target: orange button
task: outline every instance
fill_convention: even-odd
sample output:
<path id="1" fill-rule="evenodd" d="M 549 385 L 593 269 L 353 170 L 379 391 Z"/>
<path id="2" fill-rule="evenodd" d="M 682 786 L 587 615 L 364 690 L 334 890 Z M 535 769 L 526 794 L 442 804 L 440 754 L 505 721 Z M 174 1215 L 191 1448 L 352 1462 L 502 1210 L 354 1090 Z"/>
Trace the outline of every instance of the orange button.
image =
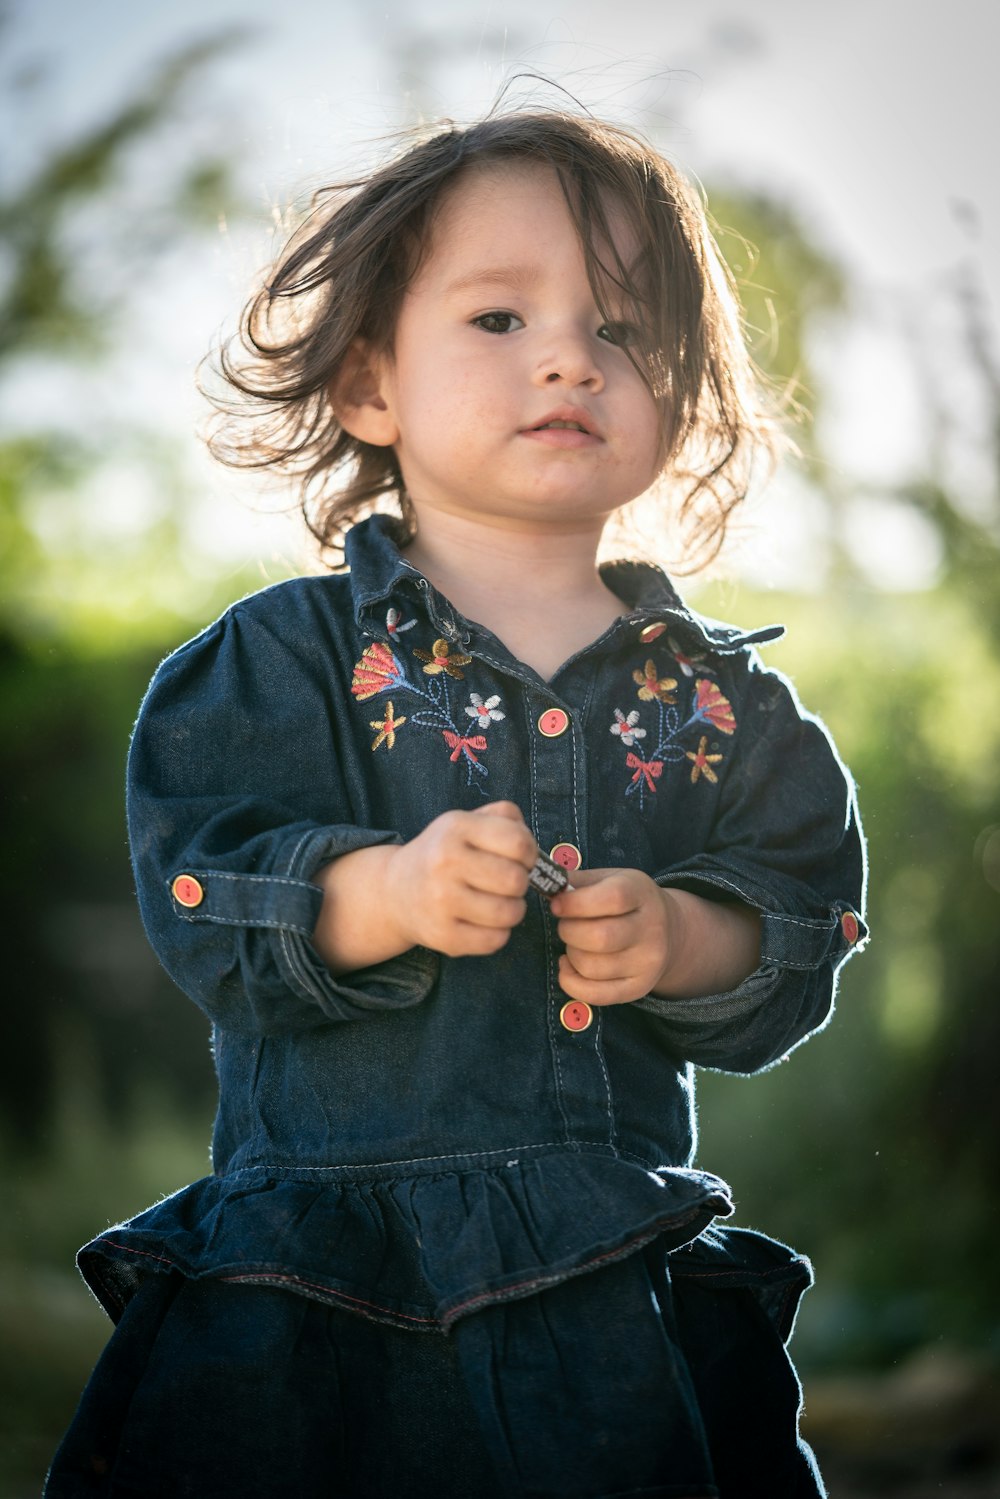
<path id="1" fill-rule="evenodd" d="M 665 623 L 661 622 L 656 622 L 646 625 L 640 632 L 640 638 L 645 644 L 653 641 L 660 637 L 665 631 L 667 627 Z"/>
<path id="2" fill-rule="evenodd" d="M 846 910 L 842 913 L 841 922 L 842 932 L 847 942 L 853 946 L 857 941 L 859 936 L 859 924 L 855 915 L 851 910 Z"/>
<path id="3" fill-rule="evenodd" d="M 557 737 L 565 732 L 569 724 L 568 714 L 560 708 L 549 708 L 538 718 L 538 728 L 541 734 L 546 737 Z"/>
<path id="4" fill-rule="evenodd" d="M 584 1031 L 592 1024 L 593 1012 L 589 1003 L 573 1000 L 565 1004 L 560 1011 L 560 1021 L 565 1028 L 572 1032 Z"/>
<path id="5" fill-rule="evenodd" d="M 573 844 L 569 842 L 559 842 L 550 849 L 550 857 L 566 871 L 575 871 L 582 865 L 582 856 L 580 850 Z"/>
<path id="6" fill-rule="evenodd" d="M 200 905 L 204 898 L 204 890 L 199 881 L 192 876 L 184 874 L 176 877 L 172 884 L 172 892 L 178 903 L 187 908 L 194 908 Z"/>

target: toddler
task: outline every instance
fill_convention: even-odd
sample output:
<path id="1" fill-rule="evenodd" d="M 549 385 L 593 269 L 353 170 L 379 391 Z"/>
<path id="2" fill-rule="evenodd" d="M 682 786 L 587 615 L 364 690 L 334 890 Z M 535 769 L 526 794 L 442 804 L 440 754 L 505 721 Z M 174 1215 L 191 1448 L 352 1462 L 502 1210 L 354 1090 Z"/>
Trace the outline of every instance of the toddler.
<path id="1" fill-rule="evenodd" d="M 211 1175 L 98 1236 L 79 1255 L 85 1279 L 117 1325 L 50 1471 L 47 1496 L 450 1499 L 812 1496 L 825 1491 L 798 1429 L 799 1385 L 784 1349 L 809 1262 L 762 1234 L 720 1226 L 733 1209 L 726 1183 L 695 1164 L 694 1066 L 751 1074 L 779 1060 L 829 1019 L 838 967 L 863 942 L 864 855 L 851 781 L 822 726 L 756 653 L 780 628 L 746 633 L 688 610 L 654 560 L 596 561 L 608 522 L 645 491 L 660 492 L 696 561 L 711 555 L 774 437 L 741 336 L 738 312 L 696 197 L 663 156 L 631 134 L 589 118 L 536 111 L 429 134 L 363 180 L 325 195 L 246 311 L 241 351 L 222 358 L 235 395 L 224 457 L 299 475 L 307 519 L 335 569 L 272 586 L 240 602 L 161 665 L 143 704 L 128 757 L 128 819 L 141 913 L 159 960 L 210 1019 L 220 1092 Z"/>

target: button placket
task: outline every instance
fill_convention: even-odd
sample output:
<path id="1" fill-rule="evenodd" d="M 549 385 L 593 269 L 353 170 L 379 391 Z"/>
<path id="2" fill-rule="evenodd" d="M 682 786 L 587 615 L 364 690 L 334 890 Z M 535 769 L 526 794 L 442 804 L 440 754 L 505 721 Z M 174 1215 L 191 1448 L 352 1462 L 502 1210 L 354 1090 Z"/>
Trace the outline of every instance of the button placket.
<path id="1" fill-rule="evenodd" d="M 576 845 L 567 841 L 561 841 L 552 846 L 549 852 L 549 857 L 567 871 L 571 872 L 580 868 L 582 864 L 582 853 Z"/>
<path id="2" fill-rule="evenodd" d="M 538 717 L 537 724 L 538 730 L 545 738 L 558 738 L 567 731 L 570 722 L 569 716 L 563 709 L 556 707 L 549 707 Z"/>
<path id="3" fill-rule="evenodd" d="M 577 1000 L 570 1000 L 561 1007 L 560 1014 L 560 1021 L 564 1028 L 571 1032 L 580 1032 L 588 1029 L 593 1022 L 593 1012 L 591 1006 L 585 1002 Z"/>

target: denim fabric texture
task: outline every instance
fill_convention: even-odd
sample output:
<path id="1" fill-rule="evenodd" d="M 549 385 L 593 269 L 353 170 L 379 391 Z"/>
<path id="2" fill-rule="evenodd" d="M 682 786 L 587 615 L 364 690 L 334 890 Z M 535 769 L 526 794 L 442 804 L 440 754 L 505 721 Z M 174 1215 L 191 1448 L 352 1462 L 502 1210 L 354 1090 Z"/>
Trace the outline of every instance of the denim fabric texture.
<path id="1" fill-rule="evenodd" d="M 451 1335 L 415 1335 L 285 1291 L 170 1274 L 148 1278 L 128 1303 L 52 1467 L 45 1499 L 362 1499 L 512 1499 L 613 1499 L 626 1493 L 652 1499 L 723 1495 L 725 1499 L 815 1499 L 823 1493 L 808 1446 L 795 1440 L 800 1388 L 778 1333 L 745 1286 L 707 1287 L 685 1249 L 666 1256 L 654 1244 L 593 1274 L 571 1277 L 539 1295 L 496 1305 L 458 1321 Z M 767 1253 L 760 1242 L 748 1248 L 755 1261 Z"/>
<path id="2" fill-rule="evenodd" d="M 290 580 L 245 599 L 160 666 L 141 709 L 128 760 L 128 820 L 140 905 L 148 936 L 167 972 L 210 1018 L 220 1090 L 211 1175 L 94 1239 L 78 1258 L 87 1282 L 115 1320 L 149 1275 L 279 1288 L 402 1329 L 475 1333 L 476 1314 L 605 1269 L 652 1244 L 719 1286 L 746 1288 L 783 1337 L 809 1270 L 783 1246 L 709 1225 L 732 1212 L 726 1183 L 695 1165 L 694 1066 L 750 1073 L 775 1063 L 829 1020 L 839 966 L 864 943 L 864 853 L 852 783 L 821 723 L 803 711 L 788 681 L 763 666 L 755 648 L 780 635 L 778 626 L 748 634 L 691 613 L 658 568 L 631 562 L 609 564 L 604 576 L 627 612 L 546 682 L 487 631 L 461 616 L 396 549 L 387 519 L 373 516 L 348 534 L 349 573 Z M 578 1031 L 562 1024 L 555 923 L 542 896 L 530 894 L 527 918 L 496 957 L 445 959 L 426 949 L 335 979 L 309 943 L 322 898 L 312 879 L 321 864 L 362 846 L 411 839 L 442 811 L 515 801 L 544 851 L 569 845 L 584 867 L 624 866 L 710 899 L 741 900 L 763 913 L 761 966 L 734 991 L 680 1001 L 649 998 L 600 1010 Z"/>

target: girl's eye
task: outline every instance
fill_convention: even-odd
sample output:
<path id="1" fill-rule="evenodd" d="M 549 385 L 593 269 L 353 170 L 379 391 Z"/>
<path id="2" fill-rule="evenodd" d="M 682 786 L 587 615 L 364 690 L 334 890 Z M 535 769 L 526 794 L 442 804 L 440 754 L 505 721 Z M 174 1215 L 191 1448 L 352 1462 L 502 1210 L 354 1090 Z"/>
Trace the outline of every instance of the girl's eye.
<path id="1" fill-rule="evenodd" d="M 634 325 L 626 322 L 610 322 L 602 325 L 598 332 L 599 337 L 617 346 L 624 347 L 630 347 L 638 343 L 640 338 L 639 331 Z"/>
<path id="2" fill-rule="evenodd" d="M 479 315 L 472 320 L 474 325 L 491 334 L 503 334 L 514 331 L 514 325 L 524 327 L 522 320 L 510 312 L 492 311 Z"/>

